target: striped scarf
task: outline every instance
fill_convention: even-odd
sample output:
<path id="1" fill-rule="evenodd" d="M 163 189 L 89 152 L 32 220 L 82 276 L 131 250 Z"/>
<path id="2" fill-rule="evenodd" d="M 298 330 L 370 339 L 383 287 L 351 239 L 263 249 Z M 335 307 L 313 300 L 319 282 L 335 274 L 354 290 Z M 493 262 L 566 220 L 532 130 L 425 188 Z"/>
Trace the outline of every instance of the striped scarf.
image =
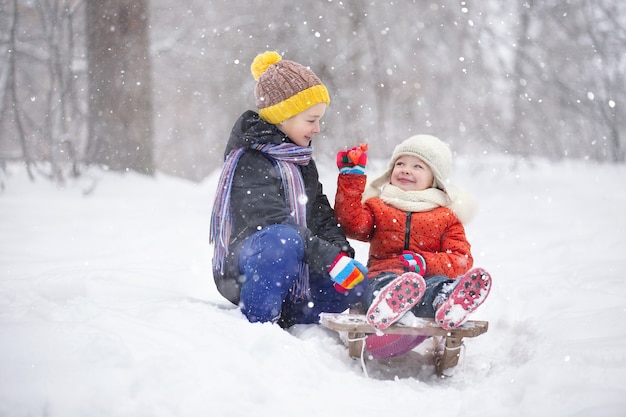
<path id="1" fill-rule="evenodd" d="M 304 147 L 287 143 L 281 144 L 254 144 L 247 148 L 243 147 L 232 150 L 226 158 L 218 184 L 211 218 L 210 235 L 210 243 L 215 243 L 213 265 L 217 265 L 220 271 L 223 272 L 224 261 L 229 248 L 231 228 L 230 200 L 232 182 L 235 169 L 241 155 L 248 149 L 258 150 L 271 157 L 280 172 L 285 192 L 285 199 L 297 224 L 302 227 L 307 227 L 306 212 L 306 202 L 303 178 L 297 165 L 306 165 L 311 161 L 313 147 Z M 303 262 L 300 266 L 299 278 L 294 285 L 293 291 L 297 299 L 307 299 L 309 294 L 309 280 L 308 265 Z"/>

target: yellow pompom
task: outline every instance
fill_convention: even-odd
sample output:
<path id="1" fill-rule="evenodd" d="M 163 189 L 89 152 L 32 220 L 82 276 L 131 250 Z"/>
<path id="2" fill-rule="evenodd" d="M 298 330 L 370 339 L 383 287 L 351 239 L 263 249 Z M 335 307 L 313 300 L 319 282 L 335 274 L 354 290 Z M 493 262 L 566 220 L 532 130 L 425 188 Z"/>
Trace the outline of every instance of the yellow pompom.
<path id="1" fill-rule="evenodd" d="M 263 53 L 258 55 L 257 55 L 253 62 L 251 66 L 251 71 L 253 76 L 255 80 L 258 80 L 261 74 L 265 72 L 269 66 L 281 61 L 282 59 L 279 53 L 275 51 L 267 51 Z"/>

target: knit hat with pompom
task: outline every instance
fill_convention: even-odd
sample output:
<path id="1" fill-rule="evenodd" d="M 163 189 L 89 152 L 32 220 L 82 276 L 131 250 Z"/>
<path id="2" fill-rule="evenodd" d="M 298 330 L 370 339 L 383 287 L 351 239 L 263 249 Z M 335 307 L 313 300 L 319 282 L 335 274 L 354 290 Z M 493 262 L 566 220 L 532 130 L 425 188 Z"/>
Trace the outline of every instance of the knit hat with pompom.
<path id="1" fill-rule="evenodd" d="M 272 124 L 277 124 L 297 114 L 318 103 L 330 103 L 329 93 L 318 77 L 310 70 L 296 62 L 285 60 L 275 51 L 268 51 L 256 56 L 251 66 L 251 72 L 257 82 L 255 90 L 256 105 L 259 110 L 259 114 L 262 119 Z"/>

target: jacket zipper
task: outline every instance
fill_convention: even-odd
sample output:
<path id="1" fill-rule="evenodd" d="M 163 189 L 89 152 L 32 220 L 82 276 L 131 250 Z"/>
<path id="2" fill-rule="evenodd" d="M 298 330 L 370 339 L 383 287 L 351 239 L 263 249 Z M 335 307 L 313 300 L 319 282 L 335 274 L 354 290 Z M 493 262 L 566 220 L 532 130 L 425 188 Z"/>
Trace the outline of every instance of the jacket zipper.
<path id="1" fill-rule="evenodd" d="M 405 231 L 404 248 L 405 250 L 409 250 L 410 240 L 410 231 L 412 215 L 412 212 L 406 212 L 406 222 Z"/>

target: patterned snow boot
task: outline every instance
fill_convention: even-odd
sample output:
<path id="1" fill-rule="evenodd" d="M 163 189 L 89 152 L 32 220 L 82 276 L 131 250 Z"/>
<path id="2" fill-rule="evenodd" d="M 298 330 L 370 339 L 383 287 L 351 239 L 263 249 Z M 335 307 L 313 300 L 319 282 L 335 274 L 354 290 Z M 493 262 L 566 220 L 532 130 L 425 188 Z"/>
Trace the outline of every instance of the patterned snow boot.
<path id="1" fill-rule="evenodd" d="M 463 276 L 453 283 L 451 289 L 447 291 L 443 290 L 436 298 L 434 304 L 436 309 L 435 316 L 435 320 L 438 325 L 444 329 L 451 330 L 460 326 L 468 317 L 473 312 L 486 300 L 491 288 L 491 275 L 482 268 L 476 268 L 469 271 Z"/>
<path id="2" fill-rule="evenodd" d="M 420 301 L 423 296 L 426 287 L 425 282 L 422 276 L 413 272 L 407 272 L 394 279 L 381 289 L 372 302 L 366 314 L 366 319 L 371 326 L 379 330 L 384 330 L 403 316 L 408 311 Z"/>

